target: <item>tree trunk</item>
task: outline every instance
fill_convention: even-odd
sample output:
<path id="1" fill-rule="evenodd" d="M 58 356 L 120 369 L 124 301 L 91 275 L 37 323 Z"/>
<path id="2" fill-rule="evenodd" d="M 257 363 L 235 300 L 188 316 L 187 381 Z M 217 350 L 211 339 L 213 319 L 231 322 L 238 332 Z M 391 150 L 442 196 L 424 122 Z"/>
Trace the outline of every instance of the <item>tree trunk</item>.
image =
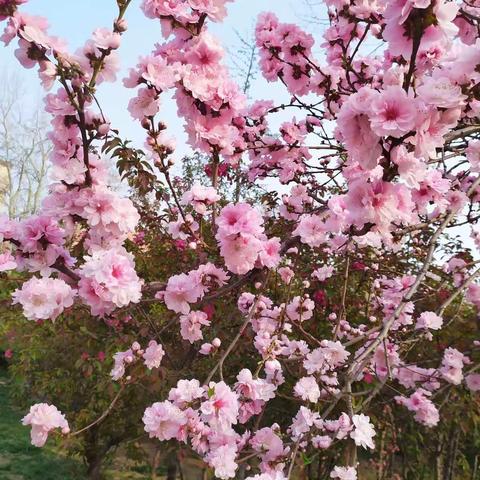
<path id="1" fill-rule="evenodd" d="M 152 465 L 151 480 L 156 480 L 157 478 L 157 470 L 160 463 L 161 452 L 158 448 L 155 452 L 152 463 Z"/>
<path id="2" fill-rule="evenodd" d="M 173 459 L 173 461 L 174 462 L 170 461 L 167 467 L 167 479 L 165 480 L 176 480 L 177 476 L 177 465 L 174 457 Z"/>
<path id="3" fill-rule="evenodd" d="M 103 458 L 98 457 L 93 461 L 90 463 L 88 463 L 87 476 L 88 480 L 102 480 L 102 475 L 101 470 Z"/>

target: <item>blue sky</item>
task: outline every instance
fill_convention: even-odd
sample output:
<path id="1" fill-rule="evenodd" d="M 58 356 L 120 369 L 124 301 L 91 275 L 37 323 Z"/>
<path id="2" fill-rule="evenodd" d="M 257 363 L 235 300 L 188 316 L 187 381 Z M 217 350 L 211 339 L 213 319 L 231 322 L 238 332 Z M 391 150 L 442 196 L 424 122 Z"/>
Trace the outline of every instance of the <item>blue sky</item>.
<path id="1" fill-rule="evenodd" d="M 135 66 L 139 56 L 149 54 L 154 44 L 163 40 L 158 21 L 146 18 L 140 8 L 141 0 L 133 0 L 126 15 L 129 27 L 123 38 L 120 53 L 122 69 L 115 84 L 101 84 L 98 93 L 98 97 L 105 113 L 124 138 L 133 139 L 137 146 L 141 146 L 144 139 L 143 130 L 131 119 L 126 107 L 134 92 L 123 87 L 121 80 L 130 66 Z M 81 47 L 96 27 L 110 27 L 117 11 L 116 0 L 31 0 L 21 8 L 27 13 L 48 17 L 50 24 L 50 33 L 66 39 L 71 52 Z M 236 32 L 247 38 L 252 34 L 257 15 L 262 11 L 273 10 L 282 21 L 302 24 L 318 37 L 321 33 L 322 27 L 308 23 L 305 19 L 306 7 L 302 0 L 239 0 L 228 4 L 228 17 L 220 24 L 210 23 L 209 30 L 217 36 L 228 51 L 235 52 L 240 44 Z M 16 74 L 22 83 L 26 93 L 27 108 L 37 105 L 43 95 L 35 70 L 25 70 L 19 65 L 14 56 L 14 41 L 9 48 L 0 47 L 0 67 Z M 182 126 L 176 115 L 176 106 L 165 97 L 159 117 L 168 125 L 170 133 L 177 138 L 177 158 L 188 151 Z M 278 101 L 289 100 L 281 84 L 269 84 L 261 78 L 254 82 L 251 90 L 253 98 L 274 99 Z M 326 17 L 324 7 L 318 6 L 318 15 Z"/>

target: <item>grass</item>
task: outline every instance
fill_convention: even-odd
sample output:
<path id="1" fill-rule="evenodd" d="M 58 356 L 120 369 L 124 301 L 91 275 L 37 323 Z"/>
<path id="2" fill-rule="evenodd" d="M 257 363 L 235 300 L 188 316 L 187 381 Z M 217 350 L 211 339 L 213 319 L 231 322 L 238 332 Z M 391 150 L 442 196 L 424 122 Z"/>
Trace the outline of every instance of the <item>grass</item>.
<path id="1" fill-rule="evenodd" d="M 61 456 L 48 445 L 40 449 L 30 444 L 30 429 L 21 425 L 22 412 L 18 412 L 11 406 L 8 394 L 8 380 L 5 374 L 0 370 L 0 479 L 5 480 L 79 480 L 85 478 L 82 466 L 79 462 Z"/>

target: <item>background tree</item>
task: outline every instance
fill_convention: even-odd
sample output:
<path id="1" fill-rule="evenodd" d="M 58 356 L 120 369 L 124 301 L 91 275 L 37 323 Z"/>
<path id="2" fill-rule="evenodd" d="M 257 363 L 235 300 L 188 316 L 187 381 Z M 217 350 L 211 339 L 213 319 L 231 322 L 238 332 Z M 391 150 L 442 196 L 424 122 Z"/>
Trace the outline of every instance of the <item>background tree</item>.
<path id="1" fill-rule="evenodd" d="M 45 192 L 48 169 L 48 158 L 51 151 L 51 144 L 48 138 L 48 124 L 46 116 L 40 106 L 28 104 L 31 99 L 31 92 L 26 92 L 25 87 L 19 75 L 5 70 L 0 76 L 0 198 L 3 209 L 11 218 L 24 217 L 35 213 L 39 208 L 42 197 Z"/>

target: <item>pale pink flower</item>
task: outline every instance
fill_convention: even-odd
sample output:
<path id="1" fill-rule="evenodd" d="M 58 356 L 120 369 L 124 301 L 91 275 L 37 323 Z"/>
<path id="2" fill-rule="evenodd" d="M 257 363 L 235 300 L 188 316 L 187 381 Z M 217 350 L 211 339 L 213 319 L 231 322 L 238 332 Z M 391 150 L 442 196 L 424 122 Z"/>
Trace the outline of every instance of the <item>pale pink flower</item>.
<path id="1" fill-rule="evenodd" d="M 295 395 L 301 398 L 305 401 L 315 403 L 319 400 L 320 396 L 320 390 L 318 384 L 313 376 L 309 376 L 307 377 L 303 377 L 295 384 L 294 391 Z"/>
<path id="2" fill-rule="evenodd" d="M 131 115 L 134 119 L 141 120 L 145 117 L 154 116 L 159 110 L 159 101 L 156 92 L 152 89 L 145 88 L 141 88 L 138 92 L 137 96 L 131 99 L 128 105 L 128 109 Z"/>
<path id="3" fill-rule="evenodd" d="M 345 480 L 357 480 L 357 472 L 355 468 L 356 467 L 343 467 L 335 466 L 331 473 L 330 474 L 330 478 L 334 479 Z"/>
<path id="4" fill-rule="evenodd" d="M 232 444 L 222 445 L 209 452 L 205 459 L 214 470 L 215 474 L 214 476 L 223 480 L 235 477 L 236 470 L 238 466 L 235 462 L 237 451 L 237 447 L 235 443 Z"/>
<path id="5" fill-rule="evenodd" d="M 293 271 L 290 267 L 282 267 L 278 269 L 278 273 L 280 276 L 283 282 L 288 285 L 291 281 L 295 275 Z"/>
<path id="6" fill-rule="evenodd" d="M 66 283 L 61 279 L 31 277 L 31 279 L 24 283 L 21 288 L 16 290 L 12 295 L 13 303 L 22 305 L 24 315 L 30 320 L 35 320 L 50 319 L 54 321 L 65 309 L 72 306 L 76 292 Z"/>
<path id="7" fill-rule="evenodd" d="M 330 447 L 333 442 L 333 440 L 330 436 L 326 435 L 322 435 L 320 436 L 316 436 L 312 438 L 312 444 L 315 448 L 326 449 Z"/>
<path id="8" fill-rule="evenodd" d="M 183 339 L 188 341 L 192 343 L 203 338 L 203 335 L 201 330 L 202 326 L 209 326 L 210 324 L 207 314 L 201 311 L 191 311 L 186 315 L 180 315 L 180 323 L 181 327 L 180 332 Z"/>
<path id="9" fill-rule="evenodd" d="M 323 372 L 332 368 L 336 368 L 344 363 L 350 354 L 339 341 L 330 341 L 322 340 L 322 346 L 308 353 L 304 362 L 304 367 L 309 374 L 319 372 Z"/>
<path id="10" fill-rule="evenodd" d="M 296 228 L 292 234 L 300 236 L 302 242 L 312 247 L 318 247 L 327 240 L 327 236 L 326 238 L 327 229 L 321 217 L 317 215 L 303 215 L 301 218 Z"/>
<path id="11" fill-rule="evenodd" d="M 258 211 L 246 203 L 238 203 L 236 204 L 229 204 L 222 209 L 217 220 L 218 232 L 216 237 L 220 239 L 226 236 L 241 234 L 247 234 L 257 236 L 263 233 L 263 219 Z"/>
<path id="12" fill-rule="evenodd" d="M 114 362 L 114 366 L 111 371 L 110 375 L 114 381 L 121 379 L 125 373 L 125 369 L 126 365 L 132 363 L 135 359 L 135 355 L 132 349 L 129 349 L 125 351 L 116 352 L 113 356 Z"/>
<path id="13" fill-rule="evenodd" d="M 143 422 L 145 426 L 145 431 L 149 434 L 150 438 L 156 438 L 160 440 L 167 440 L 176 439 L 181 441 L 186 439 L 186 435 L 185 428 L 188 421 L 187 415 L 175 405 L 168 401 L 155 403 L 146 409 L 143 416 Z"/>
<path id="14" fill-rule="evenodd" d="M 42 447 L 46 442 L 49 432 L 54 429 L 60 428 L 63 434 L 68 434 L 70 430 L 68 423 L 64 416 L 55 406 L 44 403 L 39 403 L 30 407 L 30 411 L 22 420 L 22 425 L 31 425 L 31 443 L 37 447 Z"/>
<path id="15" fill-rule="evenodd" d="M 200 398 L 204 396 L 204 389 L 200 386 L 200 382 L 196 379 L 188 380 L 183 379 L 178 381 L 176 387 L 171 389 L 169 393 L 168 399 L 176 405 L 181 408 L 183 408 L 195 400 Z"/>
<path id="16" fill-rule="evenodd" d="M 120 308 L 140 301 L 143 282 L 137 275 L 135 269 L 134 258 L 131 253 L 119 247 L 106 250 L 96 250 L 89 256 L 85 256 L 85 262 L 80 269 L 79 294 L 85 303 L 89 305 L 94 315 L 102 315 L 110 313 L 116 308 Z"/>
<path id="17" fill-rule="evenodd" d="M 468 358 L 455 348 L 449 347 L 444 351 L 444 355 L 442 360 L 442 364 L 439 370 L 444 380 L 455 385 L 459 385 L 463 378 L 463 366 L 468 362 Z"/>
<path id="18" fill-rule="evenodd" d="M 275 237 L 267 240 L 262 243 L 261 249 L 259 253 L 258 258 L 260 265 L 269 268 L 273 268 L 277 266 L 280 261 L 280 257 L 281 243 L 279 238 Z"/>
<path id="19" fill-rule="evenodd" d="M 157 368 L 159 367 L 164 356 L 165 352 L 161 344 L 158 344 L 155 340 L 151 340 L 148 345 L 143 354 L 144 361 L 148 369 Z"/>
<path id="20" fill-rule="evenodd" d="M 441 329 L 444 320 L 433 312 L 426 311 L 428 312 L 422 312 L 417 321 L 415 328 L 418 329 L 426 329 L 437 330 Z"/>
<path id="21" fill-rule="evenodd" d="M 290 320 L 302 322 L 309 319 L 313 316 L 313 311 L 315 307 L 315 303 L 307 296 L 301 297 L 296 295 L 292 300 L 286 307 L 286 312 Z"/>
<path id="22" fill-rule="evenodd" d="M 425 77 L 421 86 L 416 88 L 416 92 L 423 102 L 427 104 L 442 108 L 457 108 L 465 103 L 466 96 L 462 94 L 462 90 L 460 86 L 453 83 L 448 77 L 445 76 L 437 77 Z"/>
<path id="23" fill-rule="evenodd" d="M 1 253 L 0 256 L 0 272 L 3 272 L 11 270 L 17 268 L 17 263 L 14 258 L 12 254 L 8 251 L 7 252 Z"/>
<path id="24" fill-rule="evenodd" d="M 334 267 L 332 266 L 324 266 L 317 269 L 312 272 L 312 276 L 321 282 L 323 282 L 332 276 L 334 271 Z"/>
<path id="25" fill-rule="evenodd" d="M 180 202 L 184 205 L 191 205 L 198 214 L 205 215 L 207 212 L 207 208 L 215 203 L 220 200 L 220 196 L 217 193 L 216 189 L 212 187 L 205 187 L 196 181 L 191 188 L 191 189 L 184 193 Z"/>
<path id="26" fill-rule="evenodd" d="M 299 410 L 293 420 L 292 424 L 290 428 L 294 439 L 298 439 L 302 437 L 305 433 L 309 432 L 311 428 L 320 423 L 321 423 L 321 419 L 320 415 L 316 412 L 314 412 L 306 407 L 301 406 Z"/>
<path id="27" fill-rule="evenodd" d="M 195 303 L 202 297 L 202 289 L 195 275 L 182 273 L 169 278 L 163 298 L 167 308 L 177 313 L 189 314 L 190 308 L 190 303 Z"/>
<path id="28" fill-rule="evenodd" d="M 480 391 L 480 374 L 476 373 L 472 373 L 465 376 L 465 382 L 467 386 L 472 392 L 476 392 Z"/>
<path id="29" fill-rule="evenodd" d="M 254 268 L 257 259 L 263 247 L 263 242 L 252 235 L 246 234 L 240 234 L 235 236 L 233 235 L 220 239 L 220 252 L 225 262 L 226 267 L 232 272 L 241 275 L 245 274 Z"/>
<path id="30" fill-rule="evenodd" d="M 352 421 L 354 428 L 350 433 L 350 437 L 354 440 L 356 445 L 366 448 L 374 449 L 375 448 L 373 440 L 373 436 L 375 436 L 375 431 L 372 424 L 370 422 L 370 417 L 363 414 L 356 414 L 352 416 Z"/>
<path id="31" fill-rule="evenodd" d="M 208 399 L 202 403 L 200 409 L 203 419 L 211 424 L 217 424 L 220 426 L 229 427 L 233 424 L 237 424 L 239 407 L 237 394 L 232 391 L 228 385 L 227 385 L 223 381 L 216 383 L 211 381 L 207 388 L 208 392 Z"/>

